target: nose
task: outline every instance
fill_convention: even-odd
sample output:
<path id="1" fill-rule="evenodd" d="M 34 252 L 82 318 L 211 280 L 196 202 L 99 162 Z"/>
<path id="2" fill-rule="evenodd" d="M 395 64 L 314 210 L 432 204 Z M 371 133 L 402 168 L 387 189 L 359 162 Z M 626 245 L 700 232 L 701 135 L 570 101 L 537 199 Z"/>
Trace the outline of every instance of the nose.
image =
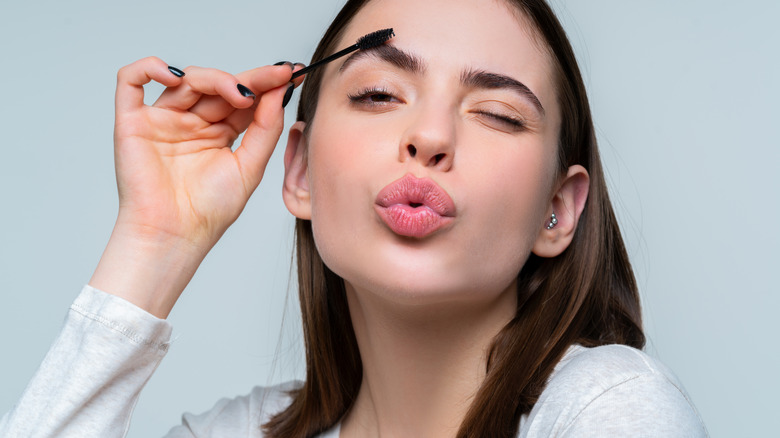
<path id="1" fill-rule="evenodd" d="M 425 105 L 418 111 L 410 115 L 411 119 L 402 137 L 399 147 L 399 161 L 404 162 L 413 160 L 425 167 L 441 171 L 451 170 L 454 160 L 456 133 L 454 113 L 443 106 Z"/>

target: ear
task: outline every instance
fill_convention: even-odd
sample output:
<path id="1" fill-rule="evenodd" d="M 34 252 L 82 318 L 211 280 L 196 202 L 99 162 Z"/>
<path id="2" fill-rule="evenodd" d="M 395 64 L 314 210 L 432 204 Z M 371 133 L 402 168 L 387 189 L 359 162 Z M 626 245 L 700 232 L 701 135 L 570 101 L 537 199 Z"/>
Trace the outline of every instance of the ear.
<path id="1" fill-rule="evenodd" d="M 283 188 L 283 200 L 288 210 L 297 218 L 311 220 L 311 201 L 308 177 L 308 166 L 306 150 L 306 139 L 304 133 L 305 123 L 300 121 L 292 125 L 289 131 L 288 140 L 284 158 L 285 174 Z"/>
<path id="2" fill-rule="evenodd" d="M 550 258 L 560 255 L 571 243 L 580 217 L 585 205 L 588 196 L 589 186 L 589 176 L 587 170 L 579 164 L 569 167 L 567 174 L 559 184 L 558 190 L 554 193 L 538 236 L 531 251 L 538 256 Z M 552 229 L 547 229 L 551 216 L 554 211 L 558 223 Z"/>

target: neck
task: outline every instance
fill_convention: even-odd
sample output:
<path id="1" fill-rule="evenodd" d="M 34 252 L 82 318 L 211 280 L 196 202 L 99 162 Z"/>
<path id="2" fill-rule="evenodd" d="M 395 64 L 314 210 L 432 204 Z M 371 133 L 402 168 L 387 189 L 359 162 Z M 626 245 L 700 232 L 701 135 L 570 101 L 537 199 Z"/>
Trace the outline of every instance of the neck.
<path id="1" fill-rule="evenodd" d="M 342 424 L 342 437 L 405 437 L 414 436 L 437 437 L 451 437 L 455 435 L 486 374 L 486 363 L 488 350 L 494 337 L 514 315 L 516 303 L 515 284 L 489 301 L 427 305 L 397 305 L 367 291 L 356 291 L 347 284 L 347 298 L 363 365 L 363 378 L 357 399 Z"/>

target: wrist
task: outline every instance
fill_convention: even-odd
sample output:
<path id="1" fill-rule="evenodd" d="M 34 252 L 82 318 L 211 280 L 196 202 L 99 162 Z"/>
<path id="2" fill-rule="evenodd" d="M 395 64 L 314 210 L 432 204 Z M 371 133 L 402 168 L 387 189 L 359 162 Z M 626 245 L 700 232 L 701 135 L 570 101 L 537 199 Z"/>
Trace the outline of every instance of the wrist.
<path id="1" fill-rule="evenodd" d="M 197 243 L 196 241 L 153 230 L 125 225 L 118 221 L 89 284 L 94 287 L 122 298 L 160 318 L 166 318 L 184 289 L 189 282 L 211 246 Z"/>

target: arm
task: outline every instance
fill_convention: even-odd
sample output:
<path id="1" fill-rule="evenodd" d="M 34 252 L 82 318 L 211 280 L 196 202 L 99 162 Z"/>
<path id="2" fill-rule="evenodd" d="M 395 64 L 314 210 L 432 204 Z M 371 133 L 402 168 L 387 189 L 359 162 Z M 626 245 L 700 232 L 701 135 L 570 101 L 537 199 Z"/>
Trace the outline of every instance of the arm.
<path id="1" fill-rule="evenodd" d="M 38 370 L 13 410 L 5 415 L 0 422 L 0 437 L 123 437 L 127 431 L 132 412 L 140 392 L 166 353 L 172 328 L 167 321 L 159 319 L 123 300 L 86 285 L 68 312 L 64 326 Z"/>
<path id="2" fill-rule="evenodd" d="M 282 99 L 293 71 L 287 66 L 264 66 L 235 76 L 217 70 L 189 67 L 183 77 L 158 58 L 146 58 L 120 69 L 117 80 L 114 150 L 120 209 L 112 235 L 90 282 L 71 308 L 64 328 L 17 405 L 0 423 L 0 436 L 23 437 L 77 436 L 124 437 L 137 396 L 167 350 L 170 327 L 164 320 L 211 247 L 237 218 L 260 181 L 283 126 Z M 143 86 L 154 79 L 168 87 L 153 106 L 145 105 Z M 243 131 L 245 137 L 234 152 L 230 146 Z"/>

